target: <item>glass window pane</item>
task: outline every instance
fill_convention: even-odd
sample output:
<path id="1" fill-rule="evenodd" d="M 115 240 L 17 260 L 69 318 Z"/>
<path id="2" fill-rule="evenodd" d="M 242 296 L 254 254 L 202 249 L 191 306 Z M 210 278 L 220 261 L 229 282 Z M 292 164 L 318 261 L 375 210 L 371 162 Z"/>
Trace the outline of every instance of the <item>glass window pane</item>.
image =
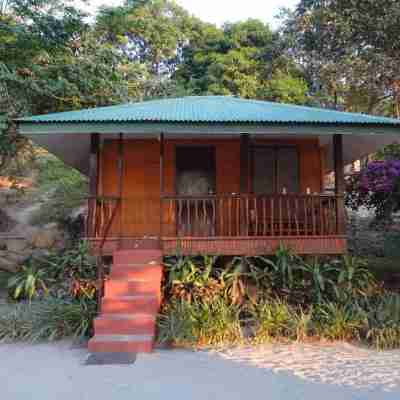
<path id="1" fill-rule="evenodd" d="M 277 173 L 278 177 L 277 190 L 279 194 L 285 191 L 288 193 L 298 193 L 299 189 L 299 166 L 298 153 L 296 147 L 281 147 L 277 149 Z"/>
<path id="2" fill-rule="evenodd" d="M 274 148 L 270 147 L 255 147 L 253 154 L 254 160 L 253 189 L 256 194 L 271 194 L 275 192 L 276 185 L 275 178 L 276 174 L 275 167 L 275 153 Z"/>

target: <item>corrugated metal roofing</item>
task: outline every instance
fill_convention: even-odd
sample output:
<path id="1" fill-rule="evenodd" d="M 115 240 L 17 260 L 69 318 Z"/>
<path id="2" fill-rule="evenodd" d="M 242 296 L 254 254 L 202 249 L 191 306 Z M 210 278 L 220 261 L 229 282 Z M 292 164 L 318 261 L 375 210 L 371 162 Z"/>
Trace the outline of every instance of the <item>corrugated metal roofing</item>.
<path id="1" fill-rule="evenodd" d="M 400 120 L 370 115 L 343 112 L 332 110 L 262 101 L 241 99 L 229 96 L 199 96 L 156 100 L 112 106 L 43 115 L 19 119 L 18 122 L 41 123 L 59 123 L 112 122 L 116 123 L 137 122 L 202 123 L 266 123 L 289 124 L 355 124 L 400 126 Z"/>

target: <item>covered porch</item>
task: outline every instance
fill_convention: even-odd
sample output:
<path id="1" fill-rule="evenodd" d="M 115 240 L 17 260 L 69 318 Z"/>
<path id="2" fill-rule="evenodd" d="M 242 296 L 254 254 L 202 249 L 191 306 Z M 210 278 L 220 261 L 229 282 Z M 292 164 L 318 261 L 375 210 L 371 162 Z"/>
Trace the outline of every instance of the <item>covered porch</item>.
<path id="1" fill-rule="evenodd" d="M 287 137 L 245 134 L 231 135 L 227 137 L 199 137 L 194 135 L 189 139 L 179 139 L 174 135 L 162 133 L 155 138 L 143 140 L 120 134 L 114 139 L 102 141 L 99 135 L 92 135 L 92 171 L 91 178 L 93 195 L 89 200 L 86 236 L 95 250 L 111 255 L 115 250 L 148 247 L 161 247 L 165 255 L 178 254 L 258 255 L 273 253 L 280 243 L 300 254 L 340 254 L 346 252 L 343 167 L 342 135 L 330 136 L 333 147 L 332 153 L 323 148 L 317 138 L 310 136 Z M 327 154 L 331 154 L 336 178 L 334 191 L 325 191 L 323 179 Z"/>
<path id="2" fill-rule="evenodd" d="M 380 147 L 398 140 L 400 121 L 381 117 L 220 96 L 206 96 L 160 100 L 26 118 L 17 121 L 19 131 L 89 176 L 90 186 L 85 236 L 96 254 L 111 254 L 117 249 L 159 248 L 166 254 L 198 254 L 243 255 L 270 254 L 280 243 L 300 254 L 341 254 L 347 251 L 344 200 L 344 165 L 375 151 Z M 328 191 L 324 184 L 324 174 L 334 171 L 336 185 Z"/>

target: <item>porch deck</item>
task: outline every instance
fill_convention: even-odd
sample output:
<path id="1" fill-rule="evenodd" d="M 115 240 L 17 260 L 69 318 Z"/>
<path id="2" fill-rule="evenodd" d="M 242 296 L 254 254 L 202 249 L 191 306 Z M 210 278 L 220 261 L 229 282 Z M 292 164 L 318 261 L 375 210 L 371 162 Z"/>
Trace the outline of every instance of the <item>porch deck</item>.
<path id="1" fill-rule="evenodd" d="M 90 198 L 90 202 L 86 236 L 94 251 L 107 255 L 118 249 L 151 248 L 161 248 L 166 255 L 179 254 L 259 255 L 271 254 L 279 244 L 284 244 L 299 254 L 340 254 L 346 252 L 346 239 L 344 229 L 343 196 L 322 194 L 304 195 L 246 195 L 232 194 L 226 195 L 192 196 L 163 196 L 156 200 L 144 199 Z M 128 204 L 137 211 L 134 218 L 129 221 L 131 225 L 140 225 L 149 220 L 159 220 L 159 235 L 139 236 L 127 236 L 120 228 Z M 157 215 L 146 212 L 146 208 L 155 211 L 154 202 L 159 204 Z"/>

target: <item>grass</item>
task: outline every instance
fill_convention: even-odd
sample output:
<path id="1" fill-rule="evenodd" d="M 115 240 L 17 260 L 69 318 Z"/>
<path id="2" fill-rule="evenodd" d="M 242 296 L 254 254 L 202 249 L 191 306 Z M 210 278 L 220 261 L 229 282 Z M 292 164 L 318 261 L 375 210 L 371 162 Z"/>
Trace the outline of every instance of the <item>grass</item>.
<path id="1" fill-rule="evenodd" d="M 24 341 L 35 342 L 45 340 L 57 340 L 68 337 L 81 337 L 88 336 L 91 330 L 91 326 L 96 310 L 94 302 L 82 302 L 52 298 L 48 298 L 43 300 L 30 303 L 20 303 L 10 308 L 2 315 L 0 315 L 0 341 Z"/>

